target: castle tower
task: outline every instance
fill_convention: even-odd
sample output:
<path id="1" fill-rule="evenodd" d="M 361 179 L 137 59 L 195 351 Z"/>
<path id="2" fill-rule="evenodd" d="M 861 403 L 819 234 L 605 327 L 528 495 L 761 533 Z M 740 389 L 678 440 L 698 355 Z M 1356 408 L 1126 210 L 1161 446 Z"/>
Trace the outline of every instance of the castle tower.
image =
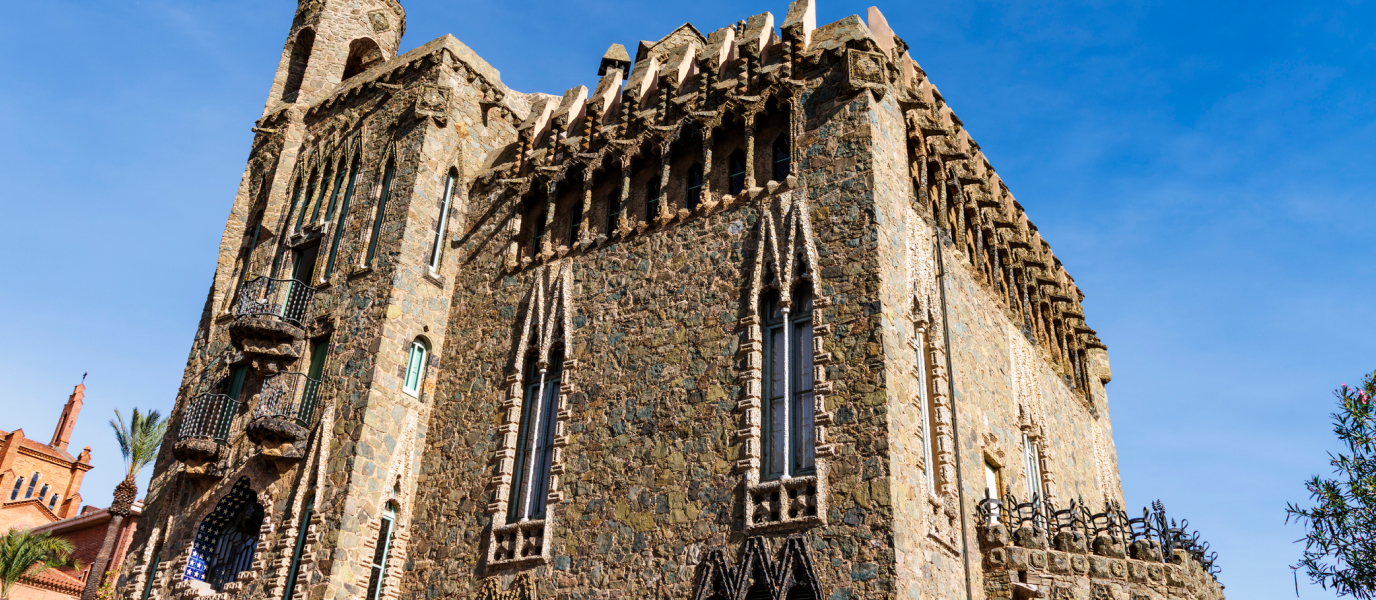
<path id="1" fill-rule="evenodd" d="M 71 434 L 80 411 L 82 407 L 85 387 L 83 383 L 76 386 L 73 393 L 69 397 L 55 430 L 49 446 L 59 450 L 65 450 L 68 446 Z"/>
<path id="2" fill-rule="evenodd" d="M 309 103 L 318 98 L 321 93 L 375 65 L 395 57 L 405 26 L 405 11 L 397 0 L 300 0 L 265 107 L 264 115 L 280 102 L 295 103 Z"/>

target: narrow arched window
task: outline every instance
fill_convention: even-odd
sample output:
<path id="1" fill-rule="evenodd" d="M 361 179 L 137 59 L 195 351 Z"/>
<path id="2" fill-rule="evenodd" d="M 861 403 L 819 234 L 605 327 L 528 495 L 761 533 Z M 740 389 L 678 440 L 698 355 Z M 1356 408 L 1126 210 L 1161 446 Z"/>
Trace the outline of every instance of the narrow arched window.
<path id="1" fill-rule="evenodd" d="M 318 189 L 319 193 L 311 203 L 310 217 L 308 223 L 313 224 L 318 222 L 321 210 L 326 203 L 326 196 L 330 192 L 332 180 L 332 172 L 331 165 L 327 164 L 321 168 L 321 177 Z M 336 191 L 338 186 L 334 186 Z"/>
<path id="2" fill-rule="evenodd" d="M 765 453 L 765 478 L 784 478 L 811 474 L 815 471 L 814 450 L 814 418 L 812 356 L 812 300 L 810 290 L 802 287 L 794 293 L 790 306 L 783 306 L 776 295 L 767 296 L 764 303 L 765 315 L 766 392 Z"/>
<path id="3" fill-rule="evenodd" d="M 298 33 L 289 58 L 287 78 L 285 82 L 282 98 L 284 102 L 295 102 L 299 94 L 312 51 L 315 38 L 313 30 L 305 29 Z"/>
<path id="4" fill-rule="evenodd" d="M 20 491 L 25 480 L 23 476 L 17 478 L 13 489 L 10 498 L 11 502 L 12 501 L 17 499 Z"/>
<path id="5" fill-rule="evenodd" d="M 432 274 L 438 272 L 442 251 L 442 247 L 447 227 L 447 218 L 449 213 L 453 193 L 457 178 L 457 171 L 452 169 L 448 173 L 444 192 L 439 205 L 433 244 L 429 267 Z"/>
<path id="6" fill-rule="evenodd" d="M 146 572 L 146 583 L 140 600 L 148 600 L 152 589 L 156 582 L 159 566 L 160 564 L 162 547 L 160 543 L 153 554 L 153 558 Z"/>
<path id="7" fill-rule="evenodd" d="M 619 218 L 622 210 L 621 195 L 621 188 L 614 188 L 608 196 L 607 200 L 606 223 L 604 232 L 608 237 L 612 236 L 619 226 Z"/>
<path id="8" fill-rule="evenodd" d="M 930 387 L 931 383 L 931 371 L 930 354 L 928 350 L 926 331 L 918 330 L 916 344 L 917 384 L 921 414 L 919 415 L 923 441 L 924 473 L 928 493 L 936 494 L 935 475 L 936 470 L 934 462 L 936 454 L 935 425 L 935 414 Z"/>
<path id="9" fill-rule="evenodd" d="M 313 495 L 306 503 L 298 524 L 298 531 L 287 579 L 284 594 L 282 600 L 290 600 L 294 594 L 297 580 L 299 575 L 301 558 L 305 547 L 306 538 L 308 537 L 310 520 L 313 514 L 315 499 Z"/>
<path id="10" fill-rule="evenodd" d="M 746 177 L 746 166 L 745 155 L 742 150 L 737 150 L 730 155 L 728 163 L 728 174 L 729 194 L 734 195 L 744 192 Z"/>
<path id="11" fill-rule="evenodd" d="M 61 494 L 54 493 L 51 497 L 48 503 L 49 509 L 55 511 L 60 495 Z"/>
<path id="12" fill-rule="evenodd" d="M 383 61 L 382 53 L 376 42 L 368 38 L 361 38 L 351 41 L 349 48 L 349 54 L 346 60 L 341 80 L 347 80 L 358 74 Z"/>
<path id="13" fill-rule="evenodd" d="M 544 518 L 548 492 L 549 474 L 554 438 L 554 419 L 557 410 L 558 392 L 562 374 L 563 352 L 562 347 L 550 350 L 551 356 L 546 369 L 541 369 L 535 356 L 528 358 L 523 404 L 518 436 L 515 478 L 508 506 L 508 523 Z"/>
<path id="14" fill-rule="evenodd" d="M 1026 485 L 1026 490 L 1029 501 L 1040 498 L 1044 499 L 1043 480 L 1040 453 L 1036 443 L 1026 431 L 1022 434 L 1024 454 Z"/>
<path id="15" fill-rule="evenodd" d="M 394 524 L 397 516 L 395 503 L 389 501 L 380 519 L 377 539 L 370 567 L 370 576 L 367 591 L 366 600 L 378 600 L 381 596 L 387 560 L 394 534 Z"/>
<path id="16" fill-rule="evenodd" d="M 783 182 L 791 172 L 791 156 L 789 138 L 789 134 L 785 133 L 778 136 L 773 143 L 773 148 L 772 181 Z"/>
<path id="17" fill-rule="evenodd" d="M 567 247 L 571 249 L 577 245 L 584 209 L 584 199 L 580 196 L 569 215 L 566 244 Z"/>
<path id="18" fill-rule="evenodd" d="M 359 158 L 355 157 L 350 169 L 347 186 L 340 210 L 335 232 L 330 244 L 330 252 L 324 277 L 324 281 L 329 281 L 334 267 L 340 240 L 343 236 L 351 198 L 353 193 L 357 174 L 361 164 Z"/>
<path id="19" fill-rule="evenodd" d="M 413 396 L 418 396 L 421 388 L 428 354 L 428 349 L 424 341 L 416 338 L 411 344 L 403 386 L 403 392 Z"/>
<path id="20" fill-rule="evenodd" d="M 30 481 L 25 494 L 25 499 L 30 498 L 33 496 L 35 489 L 37 483 L 40 478 L 40 473 L 34 472 L 30 479 Z"/>
<path id="21" fill-rule="evenodd" d="M 651 179 L 648 183 L 646 193 L 646 220 L 651 223 L 658 219 L 661 211 L 661 183 L 660 178 L 656 176 Z"/>
<path id="22" fill-rule="evenodd" d="M 329 222 L 334 212 L 341 189 L 346 178 L 347 162 L 342 158 L 338 161 L 336 171 L 333 177 L 333 185 L 330 194 L 328 203 L 326 207 L 322 218 L 322 222 Z M 314 221 L 315 216 L 311 217 Z"/>
<path id="23" fill-rule="evenodd" d="M 379 198 L 365 262 L 366 267 L 372 265 L 376 254 L 388 200 L 395 173 L 395 163 L 389 160 L 385 169 L 381 193 Z"/>
<path id="24" fill-rule="evenodd" d="M 49 484 L 44 484 L 41 488 L 38 495 L 39 500 L 41 501 L 46 499 L 49 488 Z"/>
<path id="25" fill-rule="evenodd" d="M 695 211 L 700 204 L 701 200 L 701 191 L 703 183 L 703 167 L 701 163 L 695 163 L 690 168 L 687 179 L 686 198 L 686 206 L 689 211 Z"/>

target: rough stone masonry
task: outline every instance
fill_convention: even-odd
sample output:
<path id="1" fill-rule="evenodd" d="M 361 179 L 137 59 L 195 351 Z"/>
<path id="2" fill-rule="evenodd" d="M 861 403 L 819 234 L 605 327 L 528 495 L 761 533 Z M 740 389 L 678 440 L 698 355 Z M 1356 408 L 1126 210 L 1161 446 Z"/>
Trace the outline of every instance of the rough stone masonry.
<path id="1" fill-rule="evenodd" d="M 1111 379 L 1106 349 L 1084 319 L 1083 294 L 878 9 L 818 27 L 812 0 L 791 2 L 781 21 L 763 13 L 704 35 L 689 23 L 631 52 L 614 43 L 598 65 L 596 84 L 557 95 L 511 91 L 494 68 L 450 35 L 397 56 L 406 16 L 396 0 L 300 0 L 225 230 L 215 272 L 140 527 L 120 582 L 124 599 L 598 599 L 1117 598 L 1222 599 L 1212 551 L 1158 504 L 1138 515 L 1124 510 L 1104 384 Z"/>

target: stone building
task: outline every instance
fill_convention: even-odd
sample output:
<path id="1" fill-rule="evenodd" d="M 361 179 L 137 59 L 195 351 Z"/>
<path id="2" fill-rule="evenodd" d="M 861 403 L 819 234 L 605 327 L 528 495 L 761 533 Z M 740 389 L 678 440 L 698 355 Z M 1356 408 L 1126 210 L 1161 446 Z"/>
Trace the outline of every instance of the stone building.
<path id="1" fill-rule="evenodd" d="M 56 425 L 50 442 L 46 444 L 26 437 L 22 428 L 10 432 L 0 431 L 0 533 L 15 529 L 28 529 L 77 515 L 81 507 L 80 487 L 85 474 L 90 470 L 90 446 L 85 447 L 75 458 L 68 451 L 71 434 L 84 402 L 85 384 L 78 384 L 66 403 Z"/>
<path id="2" fill-rule="evenodd" d="M 1084 319 L 1081 291 L 878 9 L 817 27 L 812 0 L 794 1 L 779 21 L 768 12 L 705 34 L 688 24 L 631 52 L 614 43 L 598 65 L 596 83 L 557 95 L 511 91 L 494 68 L 450 35 L 397 55 L 406 15 L 396 0 L 302 0 L 295 15 L 220 246 L 219 260 L 122 584 L 124 598 L 387 599 L 778 598 L 1222 598 L 1207 547 L 1156 508 L 1137 517 L 1124 512 L 1105 388 L 1111 376 L 1106 349 Z"/>

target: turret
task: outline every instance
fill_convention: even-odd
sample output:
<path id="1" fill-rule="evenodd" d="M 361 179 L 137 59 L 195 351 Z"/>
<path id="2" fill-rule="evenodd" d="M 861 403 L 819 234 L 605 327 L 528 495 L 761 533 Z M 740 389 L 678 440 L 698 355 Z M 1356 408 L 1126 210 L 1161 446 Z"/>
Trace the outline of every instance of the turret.
<path id="1" fill-rule="evenodd" d="M 405 26 L 405 13 L 398 0 L 300 0 L 265 107 L 265 115 L 281 102 L 310 104 L 347 79 L 396 56 Z"/>
<path id="2" fill-rule="evenodd" d="M 76 386 L 73 392 L 69 397 L 55 430 L 49 446 L 55 449 L 63 450 L 67 448 L 73 428 L 83 404 L 85 387 L 83 383 Z"/>

